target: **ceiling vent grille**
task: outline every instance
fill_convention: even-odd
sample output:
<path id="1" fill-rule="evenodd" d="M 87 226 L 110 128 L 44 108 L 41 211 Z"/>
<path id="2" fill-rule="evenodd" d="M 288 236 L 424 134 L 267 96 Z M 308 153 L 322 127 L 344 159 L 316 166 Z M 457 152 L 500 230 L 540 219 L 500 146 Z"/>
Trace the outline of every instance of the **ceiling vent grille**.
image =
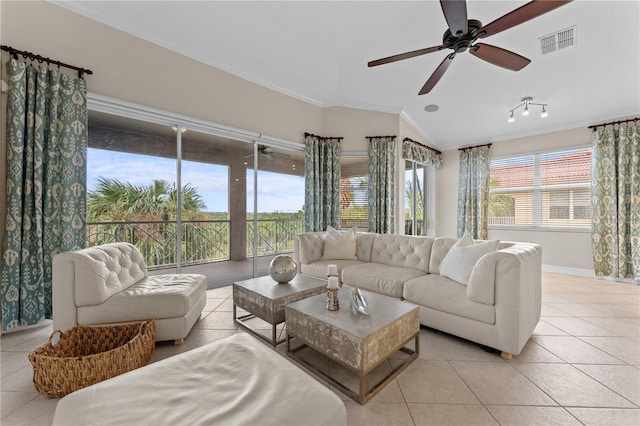
<path id="1" fill-rule="evenodd" d="M 576 42 L 576 27 L 573 26 L 539 38 L 540 42 L 541 52 L 543 55 L 548 54 L 561 49 L 574 46 Z"/>

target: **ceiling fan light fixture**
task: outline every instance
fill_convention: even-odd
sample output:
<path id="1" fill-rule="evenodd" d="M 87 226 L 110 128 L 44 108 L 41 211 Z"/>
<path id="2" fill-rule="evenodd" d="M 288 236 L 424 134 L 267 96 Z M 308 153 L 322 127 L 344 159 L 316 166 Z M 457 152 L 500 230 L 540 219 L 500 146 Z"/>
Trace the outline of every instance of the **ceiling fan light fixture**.
<path id="1" fill-rule="evenodd" d="M 529 115 L 528 105 L 529 104 L 525 105 L 525 109 L 523 110 L 522 115 L 524 117 Z"/>
<path id="2" fill-rule="evenodd" d="M 514 122 L 515 120 L 514 113 L 513 115 L 513 111 L 512 109 L 509 117 L 507 121 L 510 123 Z"/>

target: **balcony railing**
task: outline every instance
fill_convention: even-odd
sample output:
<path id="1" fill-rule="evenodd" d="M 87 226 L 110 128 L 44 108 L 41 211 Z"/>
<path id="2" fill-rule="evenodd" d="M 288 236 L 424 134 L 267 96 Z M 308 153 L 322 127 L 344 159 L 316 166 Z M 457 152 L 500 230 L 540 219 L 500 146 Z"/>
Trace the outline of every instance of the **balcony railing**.
<path id="1" fill-rule="evenodd" d="M 118 241 L 128 242 L 136 246 L 141 252 L 149 269 L 168 268 L 176 265 L 176 253 L 177 223 L 173 221 L 141 221 L 137 222 L 87 222 L 86 243 L 87 247 Z M 181 221 L 181 262 L 183 266 L 228 260 L 230 256 L 230 222 L 226 220 L 199 220 L 195 221 Z M 278 220 L 258 220 L 258 256 L 293 252 L 293 238 L 305 228 L 303 220 L 276 219 Z M 254 223 L 248 220 L 247 227 L 246 253 L 248 257 L 253 257 L 253 235 Z"/>

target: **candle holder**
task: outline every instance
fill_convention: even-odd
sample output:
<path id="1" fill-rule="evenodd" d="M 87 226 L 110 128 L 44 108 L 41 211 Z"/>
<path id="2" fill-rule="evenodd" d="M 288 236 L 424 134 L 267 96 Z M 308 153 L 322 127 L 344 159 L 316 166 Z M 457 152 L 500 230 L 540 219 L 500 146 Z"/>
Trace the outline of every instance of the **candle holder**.
<path id="1" fill-rule="evenodd" d="M 331 311 L 335 311 L 340 309 L 339 308 L 338 289 L 327 289 L 327 309 Z"/>

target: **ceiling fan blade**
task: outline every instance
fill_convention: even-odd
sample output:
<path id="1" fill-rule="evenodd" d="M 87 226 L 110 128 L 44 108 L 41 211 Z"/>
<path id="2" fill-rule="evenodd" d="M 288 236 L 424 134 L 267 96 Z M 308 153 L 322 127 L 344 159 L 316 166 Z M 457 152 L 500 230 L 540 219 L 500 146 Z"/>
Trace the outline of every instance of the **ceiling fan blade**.
<path id="1" fill-rule="evenodd" d="M 486 25 L 479 30 L 479 38 L 484 38 L 498 33 L 523 23 L 544 14 L 568 3 L 573 0 L 534 0 L 508 13 Z"/>
<path id="2" fill-rule="evenodd" d="M 430 92 L 444 74 L 448 68 L 455 56 L 455 54 L 453 53 L 447 56 L 441 63 L 438 67 L 432 74 L 426 82 L 420 91 L 418 95 L 422 95 Z"/>
<path id="3" fill-rule="evenodd" d="M 440 45 L 408 52 L 387 57 L 369 62 L 367 67 L 372 67 L 402 60 L 438 51 L 447 48 L 443 45 Z"/>
<path id="4" fill-rule="evenodd" d="M 531 62 L 529 59 L 510 51 L 491 45 L 483 43 L 478 43 L 469 49 L 469 52 L 473 55 L 492 64 L 514 71 L 519 71 Z"/>
<path id="5" fill-rule="evenodd" d="M 451 34 L 455 36 L 460 36 L 466 34 L 468 31 L 466 0 L 440 0 L 441 7 Z"/>

